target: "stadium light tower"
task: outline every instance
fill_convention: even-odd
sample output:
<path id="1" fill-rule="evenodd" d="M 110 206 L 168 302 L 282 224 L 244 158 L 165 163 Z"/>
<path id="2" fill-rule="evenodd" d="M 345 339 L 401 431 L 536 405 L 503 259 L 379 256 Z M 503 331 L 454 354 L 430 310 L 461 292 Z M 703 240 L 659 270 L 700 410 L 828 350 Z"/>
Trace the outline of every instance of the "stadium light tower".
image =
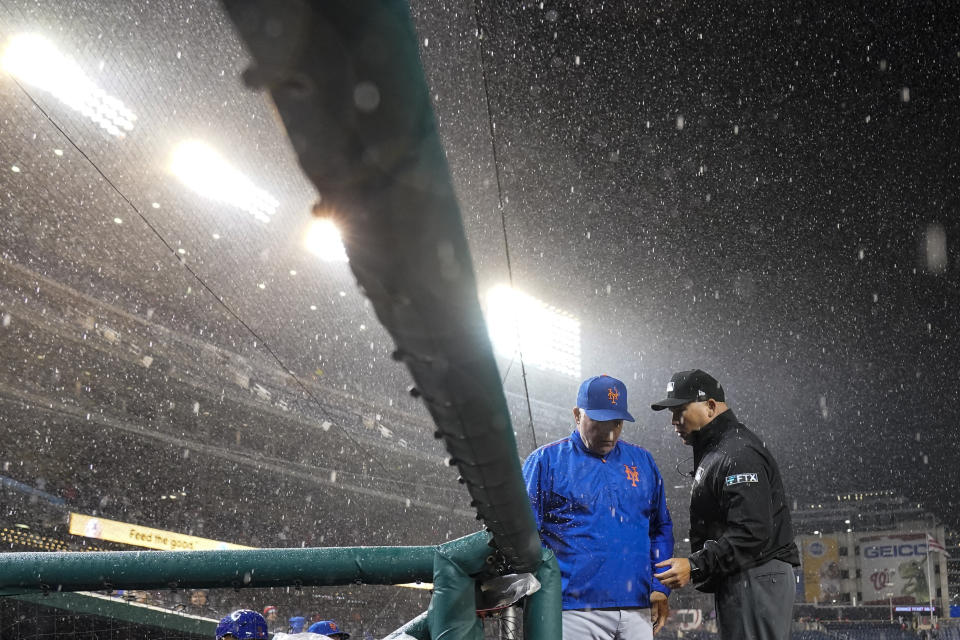
<path id="1" fill-rule="evenodd" d="M 94 122 L 111 135 L 122 138 L 135 127 L 136 115 L 117 98 L 108 94 L 89 79 L 75 61 L 59 52 L 50 40 L 37 34 L 18 34 L 9 39 L 0 60 L 2 68 L 21 82 L 51 94 L 64 104 Z"/>
<path id="2" fill-rule="evenodd" d="M 495 350 L 498 354 L 510 358 L 522 354 L 525 363 L 579 379 L 581 372 L 580 322 L 575 317 L 536 298 L 505 285 L 498 285 L 490 289 L 486 297 L 486 317 L 489 333 Z"/>
<path id="3" fill-rule="evenodd" d="M 326 262 L 349 262 L 339 229 L 330 218 L 320 218 L 312 221 L 307 231 L 304 242 L 307 249 L 322 260 Z"/>
<path id="4" fill-rule="evenodd" d="M 170 163 L 170 169 L 184 184 L 203 197 L 225 203 L 247 212 L 261 222 L 268 223 L 279 206 L 279 202 L 270 194 L 256 185 L 205 142 L 197 140 L 188 140 L 178 144 L 174 149 Z"/>

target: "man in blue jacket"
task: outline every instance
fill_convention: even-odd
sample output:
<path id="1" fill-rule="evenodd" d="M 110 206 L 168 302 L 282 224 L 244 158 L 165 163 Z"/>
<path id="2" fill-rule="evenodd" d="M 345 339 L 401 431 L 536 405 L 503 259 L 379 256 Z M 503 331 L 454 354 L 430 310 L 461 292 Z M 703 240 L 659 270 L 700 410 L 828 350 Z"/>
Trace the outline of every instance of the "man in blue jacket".
<path id="1" fill-rule="evenodd" d="M 627 389 L 621 381 L 603 374 L 583 381 L 573 413 L 577 427 L 569 437 L 546 445 L 531 453 L 523 465 L 523 474 L 543 544 L 555 553 L 562 573 L 563 611 L 563 639 L 650 640 L 667 619 L 669 589 L 653 577 L 653 564 L 673 556 L 672 522 L 665 501 L 664 482 L 649 451 L 620 440 L 624 420 L 635 421 L 627 409 Z"/>

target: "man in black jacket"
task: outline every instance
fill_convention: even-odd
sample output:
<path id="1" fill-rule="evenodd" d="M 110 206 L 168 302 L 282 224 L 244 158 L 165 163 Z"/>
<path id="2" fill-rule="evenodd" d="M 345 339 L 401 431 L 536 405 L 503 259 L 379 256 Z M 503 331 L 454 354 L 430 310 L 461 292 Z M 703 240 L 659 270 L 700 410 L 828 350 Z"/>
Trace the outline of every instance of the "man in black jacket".
<path id="1" fill-rule="evenodd" d="M 651 406 L 653 410 L 671 409 L 674 428 L 683 441 L 694 448 L 695 474 L 690 506 L 692 554 L 686 558 L 671 558 L 655 566 L 666 569 L 655 577 L 670 588 L 679 588 L 692 581 L 698 590 L 714 594 L 720 632 L 722 640 L 789 640 L 795 587 L 794 566 L 799 566 L 799 552 L 794 542 L 790 516 L 778 467 L 775 460 L 759 438 L 740 423 L 726 404 L 724 389 L 712 376 L 700 370 L 677 372 L 667 386 L 667 398 Z"/>

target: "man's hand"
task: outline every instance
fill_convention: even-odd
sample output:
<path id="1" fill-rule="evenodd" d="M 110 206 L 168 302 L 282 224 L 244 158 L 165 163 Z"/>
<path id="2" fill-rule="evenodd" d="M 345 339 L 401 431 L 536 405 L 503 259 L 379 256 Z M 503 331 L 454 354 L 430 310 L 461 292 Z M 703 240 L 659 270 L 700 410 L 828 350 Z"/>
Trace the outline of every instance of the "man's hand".
<path id="1" fill-rule="evenodd" d="M 690 575 L 691 569 L 689 560 L 686 558 L 670 558 L 655 565 L 657 568 L 670 567 L 669 569 L 653 576 L 663 584 L 672 589 L 680 588 L 686 585 L 690 580 Z"/>
<path id="2" fill-rule="evenodd" d="M 653 630 L 654 635 L 664 626 L 669 614 L 669 607 L 667 595 L 659 591 L 653 591 L 650 595 Z"/>

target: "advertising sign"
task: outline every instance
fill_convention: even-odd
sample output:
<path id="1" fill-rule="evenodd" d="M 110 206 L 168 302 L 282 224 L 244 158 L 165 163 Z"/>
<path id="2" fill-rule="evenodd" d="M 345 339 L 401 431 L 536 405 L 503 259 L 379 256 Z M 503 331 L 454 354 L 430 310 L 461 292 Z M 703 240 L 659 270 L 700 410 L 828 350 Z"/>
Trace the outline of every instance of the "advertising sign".
<path id="1" fill-rule="evenodd" d="M 836 537 L 830 536 L 805 539 L 802 544 L 802 554 L 803 578 L 805 601 L 810 603 L 829 601 L 839 595 L 841 586 L 841 570 L 839 566 L 839 546 Z"/>
<path id="2" fill-rule="evenodd" d="M 69 524 L 69 534 L 104 540 L 153 549 L 169 551 L 192 550 L 250 549 L 250 547 L 213 540 L 106 519 L 71 512 Z"/>
<path id="3" fill-rule="evenodd" d="M 861 571 L 860 586 L 864 604 L 881 604 L 890 601 L 903 604 L 927 603 L 929 599 L 926 568 L 927 556 L 926 533 L 907 533 L 890 535 L 868 536 L 859 538 Z"/>

